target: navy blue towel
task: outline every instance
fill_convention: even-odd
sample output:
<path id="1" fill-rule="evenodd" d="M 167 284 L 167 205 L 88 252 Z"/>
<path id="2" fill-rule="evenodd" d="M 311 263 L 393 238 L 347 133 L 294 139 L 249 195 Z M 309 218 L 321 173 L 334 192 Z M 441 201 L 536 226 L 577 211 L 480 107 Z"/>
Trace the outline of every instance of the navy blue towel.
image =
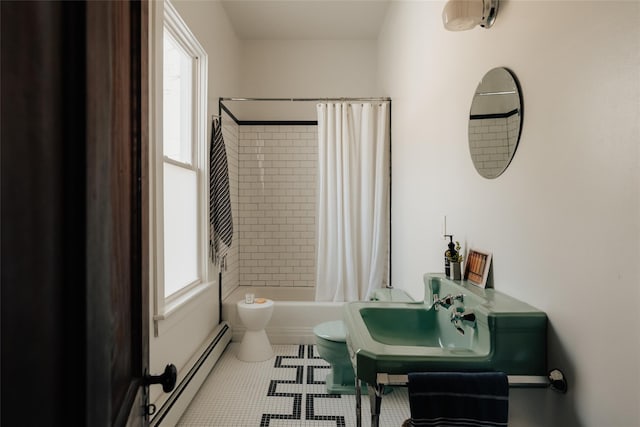
<path id="1" fill-rule="evenodd" d="M 471 372 L 463 373 L 426 372 L 422 373 L 410 373 L 408 387 L 411 416 L 410 425 L 415 426 L 443 426 L 486 427 L 507 426 L 508 420 L 508 400 L 509 388 L 507 375 L 501 372 Z"/>

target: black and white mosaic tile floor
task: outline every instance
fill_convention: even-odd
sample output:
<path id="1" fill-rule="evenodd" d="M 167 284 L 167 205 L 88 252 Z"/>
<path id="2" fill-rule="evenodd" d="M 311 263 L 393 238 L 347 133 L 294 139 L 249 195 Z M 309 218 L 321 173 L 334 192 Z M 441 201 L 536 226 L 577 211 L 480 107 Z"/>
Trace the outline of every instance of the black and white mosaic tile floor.
<path id="1" fill-rule="evenodd" d="M 325 361 L 317 357 L 314 346 L 304 345 L 273 345 L 276 356 L 266 361 L 253 363 L 243 362 L 236 358 L 237 344 L 231 342 L 177 425 L 184 427 L 222 426 L 289 427 L 346 427 L 355 426 L 355 395 L 328 395 L 323 381 L 329 372 L 329 367 Z M 383 397 L 380 426 L 400 426 L 409 416 L 409 407 L 406 388 L 397 388 Z M 362 397 L 362 409 L 363 425 L 368 427 L 370 415 L 367 395 Z"/>

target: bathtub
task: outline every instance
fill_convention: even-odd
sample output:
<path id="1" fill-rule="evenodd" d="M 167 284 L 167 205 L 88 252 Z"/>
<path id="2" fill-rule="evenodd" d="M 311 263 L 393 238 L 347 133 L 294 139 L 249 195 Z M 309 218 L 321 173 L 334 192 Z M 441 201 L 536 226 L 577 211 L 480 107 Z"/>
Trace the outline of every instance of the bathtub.
<path id="1" fill-rule="evenodd" d="M 232 341 L 241 341 L 245 329 L 238 318 L 236 306 L 237 302 L 244 300 L 246 293 L 253 293 L 256 298 L 267 298 L 274 301 L 274 309 L 272 317 L 266 329 L 267 334 L 272 344 L 311 344 L 315 343 L 313 328 L 320 323 L 332 320 L 342 320 L 344 302 L 314 302 L 315 288 L 275 287 L 257 287 L 239 286 L 223 300 L 222 309 L 222 318 L 230 324 L 232 331 Z M 371 300 L 386 301 L 413 301 L 410 296 L 400 289 L 381 289 L 374 292 Z"/>
<path id="2" fill-rule="evenodd" d="M 244 300 L 246 293 L 253 293 L 256 298 L 267 298 L 274 301 L 274 309 L 272 317 L 266 329 L 267 334 L 272 344 L 315 344 L 313 329 L 317 324 L 331 320 L 341 320 L 343 316 L 343 302 L 319 302 L 313 301 L 315 294 L 315 288 L 274 287 L 256 287 L 240 286 L 223 300 L 222 309 L 222 318 L 230 324 L 233 332 L 232 341 L 240 341 L 245 330 L 237 315 L 236 305 L 238 301 Z"/>

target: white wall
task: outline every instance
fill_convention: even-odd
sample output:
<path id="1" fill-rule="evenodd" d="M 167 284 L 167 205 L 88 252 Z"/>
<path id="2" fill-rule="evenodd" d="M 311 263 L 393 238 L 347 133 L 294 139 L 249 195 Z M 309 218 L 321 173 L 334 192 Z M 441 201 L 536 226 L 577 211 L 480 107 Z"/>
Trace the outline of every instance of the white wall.
<path id="1" fill-rule="evenodd" d="M 181 16 L 208 54 L 208 117 L 218 112 L 218 97 L 229 92 L 233 93 L 238 90 L 239 43 L 219 1 L 195 1 L 173 0 L 173 4 Z M 179 381 L 190 367 L 191 360 L 196 354 L 205 340 L 218 324 L 219 317 L 217 275 L 217 268 L 209 266 L 209 281 L 215 281 L 215 285 L 180 312 L 173 315 L 165 323 L 173 325 L 158 337 L 154 336 L 153 327 L 153 319 L 151 319 L 150 354 L 150 372 L 163 372 L 165 364 L 174 363 L 178 369 Z M 151 388 L 151 401 L 156 403 L 167 397 L 157 388 Z M 237 198 L 237 187 L 235 193 Z"/>
<path id="2" fill-rule="evenodd" d="M 208 97 L 210 114 L 217 114 L 218 108 L 218 98 L 222 96 L 229 96 L 239 90 L 240 50 L 241 43 L 236 36 L 224 10 L 219 0 L 170 0 L 188 25 L 208 54 L 209 73 L 208 88 L 209 95 Z"/>
<path id="3" fill-rule="evenodd" d="M 382 91 L 393 98 L 393 283 L 419 297 L 422 293 L 422 273 L 443 270 L 443 253 L 447 246 L 441 236 L 441 215 L 447 214 L 447 229 L 466 247 L 473 246 L 493 251 L 494 287 L 544 310 L 549 315 L 549 366 L 563 369 L 569 378 L 569 394 L 562 396 L 549 391 L 515 392 L 511 414 L 513 426 L 545 425 L 640 426 L 640 321 L 638 306 L 640 302 L 640 2 L 564 2 L 502 1 L 495 27 L 455 33 L 444 31 L 440 20 L 444 2 L 392 2 L 380 39 L 379 67 Z M 495 66 L 508 66 L 520 80 L 524 102 L 524 122 L 521 143 L 508 170 L 494 181 L 478 176 L 471 162 L 467 144 L 467 120 L 473 92 L 484 73 Z"/>
<path id="4" fill-rule="evenodd" d="M 376 86 L 377 52 L 376 40 L 247 40 L 242 43 L 241 72 L 241 91 L 248 96 L 304 97 L 323 96 L 369 96 Z"/>
<path id="5" fill-rule="evenodd" d="M 240 93 L 232 96 L 257 97 L 299 98 L 320 97 L 368 97 L 377 95 L 377 44 L 375 40 L 244 40 L 242 44 L 240 67 L 241 77 Z M 245 103 L 233 111 L 238 113 L 241 120 L 316 120 L 315 103 L 297 103 L 293 104 L 280 102 L 269 106 Z"/>

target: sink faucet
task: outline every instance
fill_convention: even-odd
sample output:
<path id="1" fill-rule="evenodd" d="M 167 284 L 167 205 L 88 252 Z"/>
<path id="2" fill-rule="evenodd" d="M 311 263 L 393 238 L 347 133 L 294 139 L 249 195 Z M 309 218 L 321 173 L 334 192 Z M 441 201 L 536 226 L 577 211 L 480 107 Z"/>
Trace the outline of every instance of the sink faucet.
<path id="1" fill-rule="evenodd" d="M 450 293 L 441 299 L 439 298 L 438 294 L 434 294 L 433 297 L 434 301 L 433 304 L 436 310 L 441 306 L 447 309 L 452 305 L 453 305 L 456 300 L 463 302 L 464 298 L 464 294 L 460 294 L 453 296 Z"/>
<path id="2" fill-rule="evenodd" d="M 474 326 L 476 321 L 475 313 L 471 310 L 466 310 L 462 312 L 454 311 L 451 314 L 451 321 L 454 326 L 459 333 L 463 335 L 465 333 L 462 325 L 466 323 Z"/>

